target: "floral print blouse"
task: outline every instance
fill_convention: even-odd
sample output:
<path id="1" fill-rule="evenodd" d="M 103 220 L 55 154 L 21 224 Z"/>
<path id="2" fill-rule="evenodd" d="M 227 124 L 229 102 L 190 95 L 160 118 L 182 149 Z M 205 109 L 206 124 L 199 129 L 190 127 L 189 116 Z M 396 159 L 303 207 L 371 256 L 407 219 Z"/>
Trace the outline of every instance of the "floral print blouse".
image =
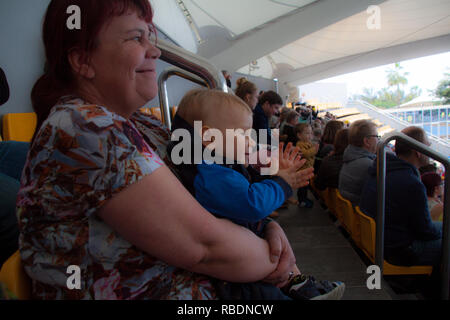
<path id="1" fill-rule="evenodd" d="M 102 205 L 122 190 L 164 165 L 167 157 L 165 152 L 170 133 L 156 118 L 137 112 L 128 120 L 97 105 L 90 105 L 75 97 L 64 97 L 52 110 L 38 132 L 30 150 L 21 180 L 21 187 L 17 201 L 17 212 L 21 232 L 19 243 L 21 255 L 26 272 L 33 280 L 33 298 L 41 299 L 216 299 L 215 292 L 208 278 L 171 266 L 140 250 L 125 240 L 98 217 L 96 213 Z M 71 273 L 66 273 L 71 265 L 79 266 L 81 273 L 81 289 L 69 289 L 67 285 Z"/>

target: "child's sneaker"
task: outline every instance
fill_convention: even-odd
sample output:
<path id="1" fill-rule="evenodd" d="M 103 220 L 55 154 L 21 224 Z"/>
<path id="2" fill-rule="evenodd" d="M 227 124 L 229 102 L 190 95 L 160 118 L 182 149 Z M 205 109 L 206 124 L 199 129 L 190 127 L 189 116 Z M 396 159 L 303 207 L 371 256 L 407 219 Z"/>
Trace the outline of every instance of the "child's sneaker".
<path id="1" fill-rule="evenodd" d="M 308 199 L 306 199 L 299 204 L 299 207 L 301 208 L 305 207 L 303 208 L 313 208 L 314 202 L 311 200 L 307 198 Z"/>
<path id="2" fill-rule="evenodd" d="M 288 290 L 288 296 L 296 300 L 340 300 L 344 294 L 345 288 L 345 284 L 338 281 L 334 282 L 324 281 L 316 281 L 314 277 L 310 276 L 298 275 L 291 280 L 289 289 Z"/>

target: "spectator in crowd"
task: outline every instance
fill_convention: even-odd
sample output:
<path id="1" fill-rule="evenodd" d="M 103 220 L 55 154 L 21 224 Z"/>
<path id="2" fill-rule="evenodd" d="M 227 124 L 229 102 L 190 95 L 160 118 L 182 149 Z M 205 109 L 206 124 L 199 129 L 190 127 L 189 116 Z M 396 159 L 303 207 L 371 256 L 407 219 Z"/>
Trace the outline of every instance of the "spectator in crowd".
<path id="1" fill-rule="evenodd" d="M 258 102 L 258 96 L 257 89 L 256 85 L 252 82 L 248 81 L 245 77 L 240 77 L 236 82 L 237 88 L 236 86 L 235 94 L 240 98 L 253 110 L 254 110 Z"/>
<path id="2" fill-rule="evenodd" d="M 330 112 L 326 112 L 325 119 L 327 121 L 336 120 L 336 117 L 332 114 Z"/>
<path id="3" fill-rule="evenodd" d="M 299 123 L 311 123 L 311 109 L 306 106 L 300 106 L 296 108 L 296 110 L 300 115 Z"/>
<path id="4" fill-rule="evenodd" d="M 280 134 L 284 132 L 284 127 L 286 123 L 286 121 L 287 115 L 291 112 L 289 111 L 293 111 L 292 109 L 285 107 L 283 107 L 280 112 L 280 125 L 279 130 L 280 128 Z M 283 141 L 282 138 L 281 140 Z"/>
<path id="5" fill-rule="evenodd" d="M 171 172 L 165 149 L 171 133 L 155 118 L 138 111 L 157 95 L 156 62 L 161 53 L 151 40 L 153 11 L 148 0 L 95 0 L 51 0 L 44 19 L 43 34 L 47 67 L 32 89 L 32 103 L 38 119 L 37 128 L 23 172 L 17 201 L 20 235 L 19 247 L 25 272 L 33 279 L 32 294 L 33 299 L 108 299 L 119 300 L 148 299 L 216 299 L 218 295 L 210 278 L 246 283 L 264 280 L 280 286 L 288 281 L 295 262 L 295 257 L 284 233 L 277 223 L 271 221 L 265 226 L 264 239 L 227 220 L 214 217 L 195 200 Z M 66 28 L 67 8 L 76 4 L 83 14 L 88 14 L 90 23 L 75 32 Z M 82 271 L 81 290 L 68 290 L 66 269 L 71 265 L 79 265 Z"/>
<path id="6" fill-rule="evenodd" d="M 429 164 L 428 164 L 419 168 L 419 171 L 421 175 L 426 174 L 424 173 L 430 172 L 437 173 L 437 168 L 435 164 L 431 163 Z M 395 152 L 395 147 L 394 150 Z"/>
<path id="7" fill-rule="evenodd" d="M 443 202 L 442 202 L 444 190 L 444 182 L 440 176 L 436 173 L 432 172 L 427 172 L 421 175 L 421 179 L 426 188 L 428 201 L 428 208 L 430 212 L 433 221 L 443 221 Z"/>
<path id="8" fill-rule="evenodd" d="M 315 186 L 320 190 L 324 190 L 327 188 L 338 188 L 339 184 L 339 176 L 343 163 L 343 156 L 344 152 L 348 145 L 348 137 L 349 129 L 345 128 L 338 131 L 335 138 L 334 143 L 334 151 L 328 156 L 324 158 L 320 167 L 319 172 L 317 172 L 315 179 Z"/>
<path id="9" fill-rule="evenodd" d="M 228 144 L 225 140 L 222 152 L 217 149 L 215 155 L 223 158 L 223 164 L 213 163 L 206 161 L 200 164 L 189 163 L 180 165 L 180 177 L 186 187 L 204 208 L 218 217 L 228 219 L 250 230 L 259 236 L 263 235 L 263 227 L 268 221 L 264 220 L 273 210 L 278 208 L 292 193 L 292 188 L 307 185 L 309 177 L 312 177 L 312 170 L 297 171 L 305 161 L 297 157 L 298 149 L 293 149 L 290 143 L 284 152 L 280 149 L 280 169 L 276 176 L 262 176 L 248 164 L 248 159 L 240 158 L 236 152 L 237 148 L 237 141 L 246 142 L 246 153 L 251 151 L 251 141 L 243 136 L 235 140 L 234 147 L 231 151 L 227 149 Z M 239 99 L 228 94 L 213 90 L 196 89 L 187 93 L 180 103 L 177 116 L 174 120 L 174 129 L 185 129 L 192 135 L 203 136 L 205 131 L 209 129 L 215 129 L 220 131 L 226 141 L 226 130 L 231 129 L 235 130 L 240 129 L 246 130 L 251 128 L 252 110 Z M 240 292 L 236 298 L 247 299 L 279 299 L 286 300 L 288 296 L 295 299 L 303 299 L 320 298 L 311 295 L 310 288 L 315 282 L 307 283 L 307 277 L 301 277 L 298 268 L 294 267 L 292 280 L 283 290 L 287 296 L 278 288 L 261 282 L 245 284 L 216 281 L 222 299 L 230 299 L 236 295 L 236 291 Z M 200 133 L 194 131 L 194 124 L 196 120 L 202 121 L 203 126 Z M 330 283 L 330 290 L 337 294 L 343 290 L 340 284 L 334 286 Z M 208 148 L 213 142 L 203 141 L 202 148 Z M 196 140 L 191 136 L 191 142 Z M 172 143 L 169 148 L 175 147 Z"/>
<path id="10" fill-rule="evenodd" d="M 320 142 L 322 138 L 322 129 L 318 127 L 313 127 L 313 136 L 312 141 L 315 145 L 320 146 Z"/>
<path id="11" fill-rule="evenodd" d="M 231 89 L 232 87 L 231 76 L 229 72 L 225 70 L 222 70 L 222 73 L 226 81 L 227 86 Z"/>
<path id="12" fill-rule="evenodd" d="M 319 171 L 322 159 L 329 155 L 333 150 L 333 146 L 335 137 L 338 131 L 343 128 L 344 125 L 342 121 L 331 120 L 325 125 L 319 146 L 319 150 L 316 156 L 315 162 L 314 169 L 316 173 Z"/>
<path id="13" fill-rule="evenodd" d="M 368 170 L 376 156 L 376 149 L 379 139 L 376 126 L 373 122 L 366 120 L 359 120 L 351 124 L 349 131 L 349 144 L 344 153 L 343 158 L 343 164 L 339 178 L 339 191 L 343 197 L 351 201 L 354 206 L 359 204 L 361 192 L 365 182 L 368 178 Z"/>
<path id="14" fill-rule="evenodd" d="M 322 124 L 321 118 L 317 118 L 313 121 L 312 126 L 313 130 L 317 128 L 322 130 L 323 128 L 324 130 L 324 126 Z"/>
<path id="15" fill-rule="evenodd" d="M 276 113 L 269 119 L 269 127 L 272 129 L 279 129 L 281 124 L 281 113 L 280 111 Z"/>
<path id="16" fill-rule="evenodd" d="M 296 145 L 298 138 L 295 132 L 295 126 L 298 124 L 299 116 L 297 112 L 293 110 L 287 109 L 289 110 L 286 117 L 286 122 L 283 128 L 283 130 L 281 134 L 286 137 L 285 143 L 289 143 L 290 142 L 294 145 Z"/>
<path id="17" fill-rule="evenodd" d="M 268 91 L 263 94 L 260 100 L 253 112 L 253 127 L 257 132 L 258 144 L 264 144 L 271 145 L 271 131 L 270 127 L 269 120 L 272 116 L 278 113 L 283 104 L 282 98 L 274 91 Z M 267 138 L 262 138 L 260 130 L 264 130 L 264 134 Z"/>
<path id="18" fill-rule="evenodd" d="M 258 95 L 258 100 L 261 98 L 264 93 L 264 92 L 265 91 L 261 90 Z"/>
<path id="19" fill-rule="evenodd" d="M 314 168 L 314 160 L 318 150 L 318 146 L 312 143 L 312 132 L 311 125 L 306 123 L 301 123 L 296 125 L 295 130 L 296 135 L 298 140 L 297 146 L 300 150 L 303 159 L 306 159 L 306 163 L 304 165 L 301 169 Z M 308 193 L 308 185 L 297 190 L 298 205 L 301 207 L 312 208 L 313 206 L 313 201 L 307 197 Z"/>
<path id="20" fill-rule="evenodd" d="M 418 169 L 429 163 L 429 158 L 425 155 L 412 149 L 402 141 L 397 140 L 395 150 L 396 154 L 386 153 L 385 226 L 385 259 L 392 264 L 399 265 L 429 265 L 438 266 L 440 263 L 442 239 L 442 222 L 432 222 L 428 206 L 426 189 L 420 178 Z M 375 160 L 369 171 L 370 175 L 363 189 L 360 205 L 361 210 L 375 219 L 377 207 L 377 168 Z M 429 141 L 425 132 L 422 128 L 412 126 L 401 130 L 404 134 L 426 145 L 430 145 Z"/>

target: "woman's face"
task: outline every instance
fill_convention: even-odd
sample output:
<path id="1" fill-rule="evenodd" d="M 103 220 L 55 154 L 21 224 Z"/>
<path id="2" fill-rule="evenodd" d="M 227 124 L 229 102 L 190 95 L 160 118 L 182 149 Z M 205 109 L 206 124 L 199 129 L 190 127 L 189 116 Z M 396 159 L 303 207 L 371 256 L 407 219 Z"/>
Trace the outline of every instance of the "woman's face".
<path id="1" fill-rule="evenodd" d="M 247 94 L 246 98 L 246 102 L 252 110 L 255 109 L 256 106 L 258 102 L 258 95 L 257 91 L 255 91 L 251 94 Z"/>
<path id="2" fill-rule="evenodd" d="M 115 112 L 125 116 L 130 115 L 155 97 L 157 93 L 156 66 L 156 61 L 162 53 L 149 40 L 151 33 L 149 25 L 134 12 L 130 12 L 124 15 L 114 18 L 101 29 L 98 38 L 98 46 L 92 54 L 90 65 L 95 74 L 92 80 L 92 84 L 103 99 L 105 106 L 113 108 Z"/>

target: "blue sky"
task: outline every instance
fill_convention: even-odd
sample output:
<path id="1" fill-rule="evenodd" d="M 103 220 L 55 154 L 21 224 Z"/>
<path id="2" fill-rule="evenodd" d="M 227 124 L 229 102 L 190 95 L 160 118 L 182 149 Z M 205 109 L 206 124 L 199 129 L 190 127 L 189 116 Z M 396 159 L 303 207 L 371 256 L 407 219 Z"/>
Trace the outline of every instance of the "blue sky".
<path id="1" fill-rule="evenodd" d="M 428 89 L 434 90 L 438 84 L 444 77 L 445 72 L 450 72 L 450 52 L 441 54 L 403 61 L 399 61 L 404 68 L 403 71 L 409 72 L 408 81 L 408 88 L 416 85 L 422 89 L 422 94 L 428 93 Z M 348 95 L 350 97 L 354 94 L 361 94 L 364 87 L 371 88 L 377 91 L 384 87 L 387 87 L 386 70 L 390 67 L 394 67 L 394 64 L 390 64 L 343 75 L 323 80 L 318 82 L 335 83 L 347 83 Z"/>

